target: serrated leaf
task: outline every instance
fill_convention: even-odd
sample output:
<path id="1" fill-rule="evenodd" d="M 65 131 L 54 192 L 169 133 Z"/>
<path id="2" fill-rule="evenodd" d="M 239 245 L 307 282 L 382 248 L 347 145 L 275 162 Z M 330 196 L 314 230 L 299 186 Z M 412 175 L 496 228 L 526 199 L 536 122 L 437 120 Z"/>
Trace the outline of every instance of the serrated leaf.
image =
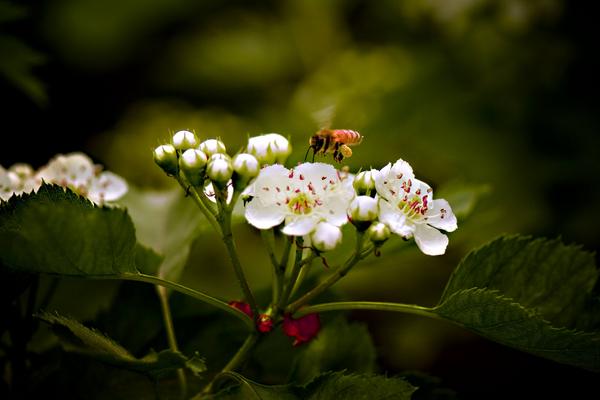
<path id="1" fill-rule="evenodd" d="M 192 243 L 202 231 L 211 230 L 211 227 L 190 199 L 185 197 L 183 190 L 179 188 L 167 191 L 143 191 L 131 187 L 127 194 L 119 203 L 126 206 L 136 228 L 138 240 L 164 256 L 163 260 L 155 274 L 161 278 L 174 281 L 178 280 L 188 259 Z"/>
<path id="2" fill-rule="evenodd" d="M 315 339 L 311 341 L 303 348 L 295 359 L 291 377 L 291 381 L 298 383 L 308 382 L 316 376 L 327 371 L 345 371 L 357 373 L 372 373 L 375 368 L 375 362 L 376 352 L 371 338 L 365 324 L 350 323 L 341 317 L 339 317 L 324 326 Z"/>
<path id="3" fill-rule="evenodd" d="M 410 399 L 412 394 L 417 389 L 401 378 L 389 378 L 381 375 L 361 374 L 346 374 L 339 372 L 321 374 L 304 386 L 284 385 L 269 386 L 256 383 L 236 373 L 225 374 L 239 383 L 224 390 L 209 398 L 217 400 L 247 400 L 259 399 L 264 400 L 329 400 L 347 399 L 358 400 L 403 400 Z"/>
<path id="4" fill-rule="evenodd" d="M 524 236 L 509 236 L 499 238 L 468 254 L 460 263 L 452 275 L 442 296 L 441 303 L 458 291 L 476 287 L 499 291 L 503 296 L 511 298 L 527 308 L 534 309 L 558 326 L 574 327 L 584 305 L 590 296 L 598 276 L 593 254 L 583 251 L 580 247 L 565 245 L 558 239 L 535 239 Z"/>
<path id="5" fill-rule="evenodd" d="M 17 271 L 57 274 L 69 276 L 110 275 L 129 273 L 137 273 L 136 262 L 137 246 L 134 227 L 126 211 L 118 208 L 96 206 L 86 199 L 59 186 L 45 184 L 35 193 L 14 196 L 0 206 L 0 264 Z"/>
<path id="6" fill-rule="evenodd" d="M 434 310 L 437 314 L 485 337 L 514 348 L 559 362 L 576 366 L 600 372 L 600 333 L 589 333 L 554 327 L 539 315 L 495 291 L 475 288 L 456 292 Z"/>
<path id="7" fill-rule="evenodd" d="M 49 324 L 56 335 L 60 338 L 63 348 L 67 351 L 91 357 L 105 363 L 144 374 L 152 377 L 156 377 L 172 370 L 187 367 L 196 374 L 206 370 L 203 360 L 196 356 L 190 359 L 186 358 L 182 353 L 166 350 L 159 352 L 152 352 L 141 358 L 136 358 L 123 347 L 108 337 L 97 331 L 86 327 L 77 321 L 57 314 L 42 313 L 35 316 Z"/>
<path id="8" fill-rule="evenodd" d="M 595 371 L 600 371 L 600 332 L 582 332 L 571 328 L 583 326 L 591 319 L 585 317 L 584 310 L 592 296 L 591 292 L 597 279 L 597 272 L 592 254 L 582 251 L 579 247 L 563 245 L 559 240 L 535 239 L 519 236 L 498 238 L 466 256 L 451 277 L 438 306 L 433 309 L 436 314 L 497 342 L 556 361 Z"/>

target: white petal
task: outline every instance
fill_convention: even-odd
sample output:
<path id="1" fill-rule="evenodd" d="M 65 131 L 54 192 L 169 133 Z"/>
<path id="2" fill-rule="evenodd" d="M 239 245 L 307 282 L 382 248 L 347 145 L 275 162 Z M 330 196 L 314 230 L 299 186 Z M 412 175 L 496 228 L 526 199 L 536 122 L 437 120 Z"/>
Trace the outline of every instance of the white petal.
<path id="1" fill-rule="evenodd" d="M 427 217 L 427 223 L 432 226 L 446 231 L 451 232 L 457 229 L 457 219 L 453 212 L 449 203 L 444 199 L 437 199 L 433 201 L 433 208 L 428 211 L 425 216 Z M 440 211 L 442 210 L 446 211 L 443 213 Z"/>
<path id="2" fill-rule="evenodd" d="M 245 213 L 245 217 L 250 224 L 259 229 L 269 229 L 283 222 L 285 218 L 285 213 L 284 208 L 271 205 L 264 205 L 259 199 L 255 198 L 246 205 Z"/>
<path id="3" fill-rule="evenodd" d="M 405 215 L 396 207 L 381 197 L 379 200 L 379 220 L 388 226 L 392 232 L 406 238 L 411 237 L 415 228 L 413 224 L 408 221 Z"/>
<path id="4" fill-rule="evenodd" d="M 310 242 L 317 250 L 322 251 L 329 251 L 335 249 L 342 241 L 342 233 L 341 229 L 336 226 L 326 222 L 319 222 L 313 232 L 308 237 L 310 238 Z M 310 245 L 305 242 L 306 247 Z"/>
<path id="5" fill-rule="evenodd" d="M 425 254 L 433 256 L 444 254 L 449 241 L 447 236 L 436 229 L 424 224 L 420 224 L 416 226 L 414 234 L 415 241 L 420 250 Z"/>
<path id="6" fill-rule="evenodd" d="M 312 181 L 319 188 L 318 182 L 319 184 L 324 176 L 326 181 L 332 180 L 337 183 L 339 180 L 337 170 L 333 166 L 329 164 L 322 163 L 316 162 L 318 163 L 304 163 L 293 169 L 299 180 L 301 175 L 306 182 Z"/>
<path id="7" fill-rule="evenodd" d="M 297 217 L 286 223 L 285 227 L 283 228 L 281 232 L 287 235 L 298 236 L 302 236 L 307 234 L 313 231 L 320 220 L 314 216 L 304 216 L 302 217 Z"/>
<path id="8" fill-rule="evenodd" d="M 251 188 L 249 192 L 265 206 L 275 206 L 281 196 L 283 196 L 283 190 L 288 184 L 289 180 L 288 176 L 290 171 L 281 165 L 275 164 L 262 169 Z"/>
<path id="9" fill-rule="evenodd" d="M 122 197 L 127 192 L 128 188 L 126 181 L 119 176 L 111 172 L 106 171 L 101 173 L 98 177 L 93 180 L 90 186 L 88 194 L 88 198 L 96 203 L 100 203 L 114 201 Z"/>
<path id="10" fill-rule="evenodd" d="M 414 175 L 413 170 L 409 163 L 401 159 L 398 159 L 391 168 L 390 173 L 397 176 L 401 174 L 404 178 L 409 179 L 414 179 Z"/>

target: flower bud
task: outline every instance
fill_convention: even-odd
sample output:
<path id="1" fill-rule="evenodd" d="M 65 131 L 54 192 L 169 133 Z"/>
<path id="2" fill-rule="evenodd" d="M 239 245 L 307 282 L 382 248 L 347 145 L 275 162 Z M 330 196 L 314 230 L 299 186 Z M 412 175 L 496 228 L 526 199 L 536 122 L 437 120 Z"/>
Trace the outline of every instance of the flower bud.
<path id="1" fill-rule="evenodd" d="M 217 187 L 221 188 L 225 187 L 231 178 L 233 173 L 233 167 L 231 161 L 225 158 L 211 157 L 208 163 L 207 168 L 207 175 L 211 180 Z"/>
<path id="2" fill-rule="evenodd" d="M 274 133 L 267 134 L 249 138 L 247 148 L 247 152 L 257 158 L 261 165 L 277 163 L 282 164 L 286 161 L 292 150 L 291 146 L 286 138 L 281 135 Z"/>
<path id="3" fill-rule="evenodd" d="M 214 160 L 220 159 L 231 162 L 231 158 L 228 154 L 224 153 L 215 153 L 209 157 L 209 161 Z"/>
<path id="4" fill-rule="evenodd" d="M 182 130 L 177 132 L 173 135 L 172 142 L 174 147 L 179 150 L 185 150 L 196 147 L 198 143 L 198 140 L 195 134 L 189 131 Z"/>
<path id="5" fill-rule="evenodd" d="M 247 183 L 252 179 L 257 176 L 260 171 L 260 166 L 258 160 L 252 155 L 244 153 L 240 153 L 235 156 L 233 160 L 233 168 L 237 178 L 236 180 L 236 186 L 243 186 Z"/>
<path id="6" fill-rule="evenodd" d="M 373 192 L 374 194 L 375 184 L 375 174 L 379 172 L 376 170 L 371 170 L 369 171 L 362 171 L 356 175 L 354 180 L 353 185 L 355 189 L 359 195 L 364 195 L 368 193 Z"/>
<path id="7" fill-rule="evenodd" d="M 203 151 L 209 157 L 215 154 L 220 153 L 226 154 L 226 148 L 223 142 L 219 140 L 215 139 L 210 139 L 203 142 L 199 144 L 199 150 Z"/>
<path id="8" fill-rule="evenodd" d="M 168 144 L 159 146 L 154 150 L 153 154 L 155 163 L 161 167 L 168 175 L 176 175 L 178 171 L 178 162 L 176 148 L 172 145 Z"/>
<path id="9" fill-rule="evenodd" d="M 365 230 L 368 228 L 372 221 L 376 219 L 378 214 L 378 204 L 377 200 L 368 196 L 357 196 L 350 204 L 347 214 L 350 220 L 359 230 Z"/>
<path id="10" fill-rule="evenodd" d="M 371 225 L 367 231 L 368 236 L 373 243 L 377 245 L 380 245 L 387 241 L 391 235 L 391 232 L 388 226 L 380 222 L 376 222 Z"/>
<path id="11" fill-rule="evenodd" d="M 329 251 L 332 250 L 340 244 L 342 240 L 342 232 L 340 228 L 330 223 L 326 222 L 319 222 L 314 231 L 310 234 L 310 238 L 313 248 L 321 252 Z"/>
<path id="12" fill-rule="evenodd" d="M 193 186 L 199 186 L 203 183 L 204 177 L 203 171 L 207 164 L 209 158 L 202 151 L 195 149 L 187 149 L 181 156 L 179 160 L 179 165 L 181 170 L 189 182 Z"/>

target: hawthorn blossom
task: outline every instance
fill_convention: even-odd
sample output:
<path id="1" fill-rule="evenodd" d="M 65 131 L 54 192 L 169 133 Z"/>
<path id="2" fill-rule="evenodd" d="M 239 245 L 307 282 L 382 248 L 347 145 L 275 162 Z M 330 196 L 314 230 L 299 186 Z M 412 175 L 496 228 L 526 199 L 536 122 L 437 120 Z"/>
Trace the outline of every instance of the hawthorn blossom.
<path id="1" fill-rule="evenodd" d="M 391 231 L 405 238 L 414 237 L 416 243 L 422 252 L 428 255 L 439 255 L 444 254 L 448 243 L 448 237 L 437 229 L 449 232 L 457 230 L 457 220 L 448 202 L 443 199 L 433 200 L 433 192 L 430 186 L 415 178 L 412 168 L 408 163 L 400 159 L 396 163 L 385 166 L 375 178 L 376 187 L 379 198 L 379 220 L 389 226 Z"/>
<path id="2" fill-rule="evenodd" d="M 307 239 L 305 243 L 310 245 L 320 252 L 330 251 L 336 248 L 342 241 L 342 232 L 339 227 L 327 222 L 319 222 L 314 230 Z"/>
<path id="3" fill-rule="evenodd" d="M 319 222 L 324 221 L 339 227 L 347 222 L 346 211 L 355 194 L 351 180 L 342 180 L 338 171 L 332 165 L 321 163 L 304 163 L 293 169 L 288 169 L 278 164 L 272 165 L 262 169 L 253 184 L 246 189 L 244 193 L 252 198 L 246 206 L 245 216 L 249 223 L 259 229 L 268 229 L 285 222 L 282 233 L 295 236 L 303 236 L 313 231 Z"/>
<path id="4" fill-rule="evenodd" d="M 41 168 L 35 176 L 37 183 L 41 185 L 42 181 L 49 183 L 53 183 L 70 189 L 97 204 L 103 204 L 106 202 L 114 201 L 122 197 L 128 190 L 125 180 L 119 176 L 109 171 L 102 171 L 102 167 L 98 165 L 94 165 L 91 159 L 86 155 L 82 153 L 72 153 L 65 155 L 59 155 L 53 158 L 45 167 Z"/>
<path id="5" fill-rule="evenodd" d="M 276 163 L 283 164 L 291 153 L 292 149 L 288 139 L 277 133 L 272 133 L 248 138 L 247 153 L 254 155 L 261 164 L 271 164 Z"/>
<path id="6" fill-rule="evenodd" d="M 13 165 L 7 170 L 0 166 L 0 200 L 7 200 L 14 194 L 28 193 L 39 188 L 39 186 L 34 178 L 34 171 L 32 167 L 26 164 L 20 163 Z"/>

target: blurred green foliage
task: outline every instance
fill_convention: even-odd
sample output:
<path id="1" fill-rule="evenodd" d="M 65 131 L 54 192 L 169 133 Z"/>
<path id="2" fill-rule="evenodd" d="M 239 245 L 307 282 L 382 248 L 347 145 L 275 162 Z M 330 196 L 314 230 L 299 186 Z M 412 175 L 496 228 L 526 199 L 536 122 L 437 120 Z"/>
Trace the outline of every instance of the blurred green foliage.
<path id="1" fill-rule="evenodd" d="M 5 135 L 21 129 L 38 133 L 38 150 L 32 150 L 24 138 L 16 138 L 18 146 L 2 149 L 2 158 L 41 164 L 55 153 L 76 147 L 89 153 L 139 187 L 168 188 L 174 184 L 152 162 L 151 149 L 180 129 L 193 129 L 201 138 L 222 137 L 232 154 L 243 147 L 248 135 L 274 131 L 291 137 L 294 148 L 291 163 L 302 161 L 309 136 L 324 125 L 361 131 L 365 139 L 347 162 L 353 172 L 359 168 L 380 167 L 401 157 L 411 163 L 419 177 L 432 184 L 436 195 L 455 194 L 450 203 L 465 213 L 459 220 L 459 230 L 451 235 L 447 256 L 429 259 L 398 239 L 381 257 L 358 267 L 335 288 L 349 298 L 435 304 L 453 267 L 468 250 L 503 232 L 523 232 L 562 237 L 595 250 L 600 246 L 595 206 L 600 202 L 598 150 L 600 123 L 593 78 L 598 64 L 596 45 L 586 15 L 592 13 L 564 0 L 448 0 L 408 1 L 312 0 L 268 1 L 257 4 L 241 1 L 60 0 L 32 4 L 25 27 L 1 24 L 0 57 L 2 76 L 33 98 L 44 99 L 37 77 L 48 86 L 48 109 L 34 111 L 20 103 L 7 110 L 7 121 L 1 132 Z M 472 337 L 450 326 L 417 318 L 358 313 L 354 316 L 367 321 L 380 353 L 380 363 L 391 370 L 436 368 L 449 347 L 474 342 Z M 230 298 L 240 296 L 217 236 L 202 234 L 191 250 L 191 257 L 181 279 L 193 286 Z M 270 274 L 257 234 L 245 225 L 236 229 L 251 285 L 259 287 L 269 284 Z M 29 73 L 42 59 L 38 52 L 48 55 L 50 65 Z M 0 23 L 18 7 L 2 8 Z M 321 265 L 313 266 L 313 274 L 323 272 Z"/>

